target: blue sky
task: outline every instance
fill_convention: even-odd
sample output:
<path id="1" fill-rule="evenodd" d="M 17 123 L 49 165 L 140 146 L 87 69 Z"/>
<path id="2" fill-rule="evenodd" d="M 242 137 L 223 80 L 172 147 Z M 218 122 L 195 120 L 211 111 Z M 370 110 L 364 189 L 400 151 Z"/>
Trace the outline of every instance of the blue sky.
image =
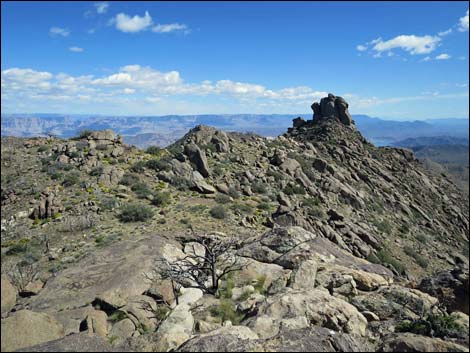
<path id="1" fill-rule="evenodd" d="M 1 54 L 2 86 L 2 113 L 26 113 L 43 112 L 73 114 L 157 115 L 171 114 L 300 113 L 310 112 L 310 104 L 328 92 L 344 96 L 350 103 L 350 111 L 354 114 L 362 113 L 384 118 L 405 119 L 421 119 L 454 117 L 469 118 L 468 73 L 469 40 L 468 23 L 468 2 L 209 2 L 134 2 L 2 2 L 2 50 Z"/>

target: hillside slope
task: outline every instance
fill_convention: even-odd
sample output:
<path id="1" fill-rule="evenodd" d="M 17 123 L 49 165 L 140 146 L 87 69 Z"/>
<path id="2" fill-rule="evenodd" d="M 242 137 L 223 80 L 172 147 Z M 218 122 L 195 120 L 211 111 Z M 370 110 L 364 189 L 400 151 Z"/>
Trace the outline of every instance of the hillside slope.
<path id="1" fill-rule="evenodd" d="M 253 134 L 229 133 L 199 125 L 166 149 L 154 148 L 144 151 L 126 145 L 111 130 L 97 131 L 69 140 L 53 138 L 2 138 L 2 350 L 28 349 L 34 351 L 59 350 L 72 345 L 79 351 L 95 350 L 164 351 L 250 350 L 395 351 L 402 349 L 464 351 L 468 345 L 468 199 L 447 176 L 428 173 L 409 149 L 377 148 L 365 140 L 348 114 L 346 101 L 332 95 L 321 100 L 313 120 L 294 119 L 294 126 L 277 139 L 267 139 Z M 186 277 L 202 256 L 207 261 L 207 245 L 233 242 L 216 262 L 218 276 L 226 263 L 241 264 L 237 270 L 221 277 L 216 291 L 208 268 L 198 274 L 200 281 Z M 166 267 L 188 258 L 193 261 L 182 266 L 186 276 L 177 292 Z M 433 330 L 417 329 L 421 324 Z"/>

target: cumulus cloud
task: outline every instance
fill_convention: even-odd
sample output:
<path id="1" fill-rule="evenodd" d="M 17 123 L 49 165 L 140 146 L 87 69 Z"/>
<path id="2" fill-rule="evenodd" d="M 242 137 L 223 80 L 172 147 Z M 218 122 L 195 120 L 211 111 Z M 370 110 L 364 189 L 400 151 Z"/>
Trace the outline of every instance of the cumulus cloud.
<path id="1" fill-rule="evenodd" d="M 109 3 L 107 2 L 96 2 L 98 3 L 94 3 L 95 8 L 97 13 L 99 14 L 103 14 L 106 13 L 109 7 Z"/>
<path id="2" fill-rule="evenodd" d="M 74 46 L 73 47 L 69 47 L 69 50 L 73 52 L 83 52 L 84 50 L 83 48 Z"/>
<path id="3" fill-rule="evenodd" d="M 184 24 L 172 23 L 174 24 L 158 24 L 152 28 L 152 31 L 158 33 L 168 33 L 178 31 L 183 31 L 186 33 L 190 32 L 189 31 L 188 27 Z"/>
<path id="4" fill-rule="evenodd" d="M 460 18 L 458 27 L 459 31 L 463 32 L 469 30 L 469 10 L 467 10 L 466 13 L 466 15 Z"/>
<path id="5" fill-rule="evenodd" d="M 438 44 L 442 39 L 438 36 L 433 36 L 427 35 L 423 36 L 409 35 L 400 35 L 385 41 L 380 38 L 373 41 L 374 45 L 372 49 L 377 52 L 381 52 L 390 51 L 399 48 L 410 53 L 411 55 L 422 54 L 426 54 L 430 53 L 436 49 Z"/>
<path id="6" fill-rule="evenodd" d="M 124 13 L 119 13 L 112 21 L 112 23 L 115 23 L 117 29 L 123 32 L 128 33 L 134 33 L 146 30 L 151 26 L 153 22 L 150 15 L 147 10 L 142 17 L 138 15 L 131 17 Z"/>
<path id="7" fill-rule="evenodd" d="M 71 32 L 67 29 L 62 28 L 58 27 L 51 27 L 49 31 L 49 34 L 52 36 L 60 36 L 67 37 L 70 33 Z"/>
<path id="8" fill-rule="evenodd" d="M 452 57 L 448 54 L 445 53 L 438 55 L 434 58 L 437 60 L 447 60 L 451 58 Z"/>

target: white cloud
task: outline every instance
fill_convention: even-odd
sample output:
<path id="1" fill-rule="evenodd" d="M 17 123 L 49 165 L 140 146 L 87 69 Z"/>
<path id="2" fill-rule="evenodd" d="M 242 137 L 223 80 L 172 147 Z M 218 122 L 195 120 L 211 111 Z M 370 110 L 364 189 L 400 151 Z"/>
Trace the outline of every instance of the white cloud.
<path id="1" fill-rule="evenodd" d="M 184 24 L 172 23 L 174 24 L 158 24 L 152 28 L 152 31 L 158 33 L 168 33 L 176 31 L 184 31 L 185 33 L 189 33 L 189 31 L 188 27 Z"/>
<path id="2" fill-rule="evenodd" d="M 83 48 L 74 46 L 73 47 L 69 47 L 69 50 L 73 52 L 83 52 L 84 50 Z"/>
<path id="3" fill-rule="evenodd" d="M 432 60 L 431 57 L 427 56 L 422 60 L 426 62 Z"/>
<path id="4" fill-rule="evenodd" d="M 58 27 L 51 27 L 49 31 L 49 34 L 52 36 L 60 36 L 67 37 L 70 33 L 71 32 L 67 29 L 62 28 Z"/>
<path id="5" fill-rule="evenodd" d="M 374 40 L 375 44 L 372 49 L 378 53 L 389 51 L 394 49 L 399 48 L 408 52 L 412 55 L 421 54 L 426 54 L 430 53 L 435 50 L 438 44 L 441 40 L 441 38 L 437 36 L 433 36 L 427 35 L 423 36 L 409 35 L 400 35 L 384 42 L 381 38 Z"/>
<path id="6" fill-rule="evenodd" d="M 449 29 L 445 31 L 438 32 L 438 36 L 443 37 L 448 35 L 452 33 L 453 29 L 452 31 L 452 28 Z"/>
<path id="7" fill-rule="evenodd" d="M 358 51 L 363 51 L 367 50 L 367 46 L 363 45 L 357 45 L 356 48 Z"/>
<path id="8" fill-rule="evenodd" d="M 98 2 L 94 4 L 94 5 L 98 14 L 102 14 L 106 13 L 109 7 L 109 3 L 107 2 Z"/>
<path id="9" fill-rule="evenodd" d="M 447 60 L 451 58 L 452 57 L 448 54 L 445 53 L 441 54 L 435 57 L 436 60 Z"/>
<path id="10" fill-rule="evenodd" d="M 144 30 L 148 29 L 152 24 L 152 19 L 147 10 L 144 16 L 140 16 L 136 15 L 133 18 L 128 15 L 123 13 L 119 13 L 112 21 L 116 24 L 116 28 L 121 31 L 127 33 L 135 33 Z"/>
<path id="11" fill-rule="evenodd" d="M 469 10 L 467 10 L 466 13 L 466 15 L 460 18 L 459 21 L 459 25 L 458 30 L 462 32 L 470 30 L 469 29 Z"/>

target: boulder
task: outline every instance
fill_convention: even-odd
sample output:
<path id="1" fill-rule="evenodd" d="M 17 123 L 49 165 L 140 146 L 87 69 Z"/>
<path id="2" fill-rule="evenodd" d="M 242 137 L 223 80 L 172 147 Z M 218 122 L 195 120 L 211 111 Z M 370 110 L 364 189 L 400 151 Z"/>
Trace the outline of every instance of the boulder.
<path id="1" fill-rule="evenodd" d="M 315 287 L 315 280 L 317 272 L 317 262 L 314 260 L 307 260 L 302 262 L 298 268 L 294 270 L 291 276 L 291 285 L 293 289 L 300 289 L 298 290 L 307 289 L 311 289 Z"/>
<path id="2" fill-rule="evenodd" d="M 72 334 L 60 339 L 43 343 L 26 348 L 17 350 L 19 352 L 110 352 L 114 351 L 110 343 L 101 337 L 95 334 L 82 333 L 80 334 Z"/>
<path id="3" fill-rule="evenodd" d="M 192 174 L 191 180 L 194 184 L 196 190 L 203 194 L 215 194 L 217 191 L 213 186 L 208 184 L 204 179 L 202 175 L 197 171 L 193 171 Z"/>
<path id="4" fill-rule="evenodd" d="M 194 319 L 190 311 L 190 306 L 187 304 L 181 304 L 176 306 L 164 322 L 159 327 L 156 333 L 154 351 L 165 352 L 176 349 L 182 344 L 191 338 L 191 336 L 194 324 Z"/>
<path id="5" fill-rule="evenodd" d="M 328 328 L 335 331 L 365 336 L 366 332 L 367 321 L 361 313 L 352 305 L 342 300 L 332 296 L 327 292 L 318 289 L 300 290 L 290 290 L 287 288 L 285 292 L 268 297 L 265 302 L 259 307 L 258 314 L 260 316 L 264 315 L 272 318 L 274 325 L 279 327 L 281 320 L 305 316 L 310 324 Z M 256 328 L 256 319 L 253 324 Z"/>
<path id="6" fill-rule="evenodd" d="M 385 338 L 378 350 L 380 352 L 468 352 L 468 348 L 452 342 L 447 342 L 438 338 L 434 338 L 408 333 L 401 333 L 397 334 L 393 334 Z"/>
<path id="7" fill-rule="evenodd" d="M 138 240 L 123 240 L 90 253 L 82 259 L 79 266 L 71 267 L 61 271 L 58 275 L 48 280 L 45 286 L 38 295 L 31 298 L 30 306 L 34 310 L 60 311 L 82 307 L 95 301 L 107 304 L 116 308 L 126 305 L 129 298 L 140 295 L 152 287 L 152 281 L 147 277 L 155 272 L 155 264 L 164 259 L 170 261 L 183 255 L 179 248 L 158 236 L 154 235 L 150 237 L 144 237 Z"/>
<path id="8" fill-rule="evenodd" d="M 127 339 L 133 336 L 134 332 L 136 331 L 136 327 L 132 320 L 128 318 L 121 320 L 114 324 L 109 334 L 109 337 L 113 339 L 113 344 L 117 345 L 121 343 Z"/>
<path id="9" fill-rule="evenodd" d="M 3 275 L 1 277 L 1 314 L 2 316 L 7 313 L 15 306 L 16 302 L 16 289 L 11 283 L 8 277 Z"/>
<path id="10" fill-rule="evenodd" d="M 194 143 L 191 143 L 184 146 L 184 152 L 188 157 L 190 162 L 194 165 L 196 169 L 202 176 L 206 178 L 210 175 L 209 168 L 206 156 L 204 152 Z"/>
<path id="11" fill-rule="evenodd" d="M 62 326 L 51 316 L 45 313 L 40 313 L 27 310 L 21 310 L 16 312 L 7 318 L 1 321 L 1 351 L 13 351 L 46 342 L 58 339 L 64 337 L 64 331 Z"/>
<path id="12" fill-rule="evenodd" d="M 107 315 L 104 311 L 98 310 L 94 310 L 89 312 L 84 322 L 86 327 L 87 332 L 90 334 L 96 333 L 98 335 L 102 337 L 106 337 L 108 333 L 107 320 Z"/>

